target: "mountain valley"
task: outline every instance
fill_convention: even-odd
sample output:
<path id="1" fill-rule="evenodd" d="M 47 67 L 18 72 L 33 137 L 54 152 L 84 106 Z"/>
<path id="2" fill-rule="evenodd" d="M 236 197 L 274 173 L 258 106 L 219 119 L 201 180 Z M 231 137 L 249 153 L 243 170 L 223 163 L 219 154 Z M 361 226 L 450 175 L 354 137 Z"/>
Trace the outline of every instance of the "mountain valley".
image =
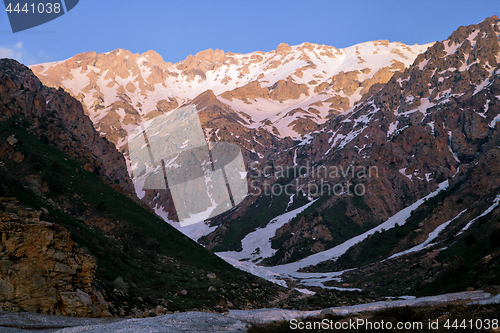
<path id="1" fill-rule="evenodd" d="M 26 67 L 13 60 L 0 59 L 0 231 L 3 237 L 0 288 L 0 309 L 93 317 L 156 316 L 167 312 L 193 310 L 220 312 L 274 307 L 283 309 L 310 310 L 367 303 L 400 297 L 427 296 L 466 291 L 499 293 L 500 280 L 500 101 L 500 20 L 494 15 L 477 24 L 459 27 L 445 40 L 422 45 L 406 45 L 400 42 L 374 41 L 343 48 L 308 43 L 292 46 L 281 44 L 274 51 L 240 54 L 208 49 L 173 65 L 152 50 L 139 55 L 122 49 L 100 54 L 93 52 L 77 54 L 69 59 Z M 144 174 L 135 175 L 129 137 L 136 129 L 184 107 L 195 109 L 208 146 L 222 142 L 236 144 L 241 150 L 249 190 L 243 201 L 217 216 L 183 227 L 171 187 L 152 189 L 145 186 Z M 30 301 L 25 300 L 35 279 L 43 292 Z M 33 268 L 28 263 L 47 260 L 52 266 Z M 48 277 L 55 276 L 64 283 L 53 285 Z M 185 166 L 191 160 L 170 160 Z M 20 278 L 29 267 L 29 280 Z"/>

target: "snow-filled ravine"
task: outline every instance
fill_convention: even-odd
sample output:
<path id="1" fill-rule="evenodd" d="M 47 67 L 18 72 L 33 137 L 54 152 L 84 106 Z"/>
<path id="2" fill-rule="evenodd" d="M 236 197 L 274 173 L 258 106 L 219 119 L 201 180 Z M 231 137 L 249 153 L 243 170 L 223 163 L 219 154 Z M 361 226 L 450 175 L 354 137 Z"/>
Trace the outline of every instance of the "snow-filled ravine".
<path id="1" fill-rule="evenodd" d="M 301 207 L 281 215 L 271 220 L 264 228 L 260 228 L 253 232 L 249 233 L 246 237 L 242 239 L 242 246 L 243 250 L 238 252 L 236 251 L 220 252 L 217 254 L 221 257 L 247 261 L 250 260 L 256 264 L 262 261 L 262 259 L 270 257 L 275 254 L 277 250 L 271 248 L 271 238 L 275 236 L 276 231 L 284 225 L 289 222 L 300 213 L 313 204 L 315 200 L 314 200 Z"/>
<path id="2" fill-rule="evenodd" d="M 352 288 L 327 287 L 322 283 L 333 280 L 339 281 L 343 271 L 323 273 L 301 273 L 297 271 L 302 268 L 320 263 L 327 260 L 337 259 L 351 247 L 378 231 L 387 230 L 397 225 L 404 225 L 412 212 L 428 199 L 433 197 L 448 187 L 448 180 L 439 184 L 438 189 L 398 212 L 383 223 L 330 249 L 314 254 L 292 263 L 270 267 L 258 266 L 259 262 L 263 259 L 271 256 L 277 251 L 271 248 L 271 239 L 279 228 L 289 222 L 301 212 L 310 206 L 313 202 L 274 218 L 265 228 L 261 228 L 247 235 L 242 241 L 242 251 L 232 251 L 215 253 L 220 257 L 232 265 L 243 270 L 278 284 L 286 286 L 285 279 L 299 280 L 301 286 L 298 290 L 304 293 L 311 293 L 306 288 L 310 286 L 342 290 L 360 290 Z M 429 242 L 435 238 L 442 229 L 434 231 L 429 237 Z"/>

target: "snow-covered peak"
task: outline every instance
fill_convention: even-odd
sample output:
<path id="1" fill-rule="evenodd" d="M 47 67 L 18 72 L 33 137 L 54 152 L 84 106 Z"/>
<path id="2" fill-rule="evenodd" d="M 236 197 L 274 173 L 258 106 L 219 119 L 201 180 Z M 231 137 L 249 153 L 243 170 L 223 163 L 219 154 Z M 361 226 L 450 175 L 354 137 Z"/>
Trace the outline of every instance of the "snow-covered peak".
<path id="1" fill-rule="evenodd" d="M 82 102 L 86 111 L 98 129 L 112 141 L 119 144 L 126 134 L 141 122 L 190 102 L 197 96 L 208 90 L 213 91 L 219 101 L 229 106 L 249 123 L 250 128 L 263 128 L 276 135 L 296 137 L 309 132 L 317 125 L 352 106 L 374 83 L 386 83 L 395 71 L 399 71 L 411 64 L 417 55 L 427 49 L 432 44 L 408 46 L 400 42 L 372 41 L 341 49 L 330 46 L 308 43 L 292 46 L 281 44 L 275 50 L 267 52 L 257 51 L 245 54 L 240 54 L 209 49 L 189 56 L 184 60 L 174 64 L 165 62 L 159 54 L 151 50 L 139 55 L 123 49 L 118 49 L 105 53 L 85 52 L 66 60 L 31 66 L 33 70 L 46 85 L 64 88 Z"/>

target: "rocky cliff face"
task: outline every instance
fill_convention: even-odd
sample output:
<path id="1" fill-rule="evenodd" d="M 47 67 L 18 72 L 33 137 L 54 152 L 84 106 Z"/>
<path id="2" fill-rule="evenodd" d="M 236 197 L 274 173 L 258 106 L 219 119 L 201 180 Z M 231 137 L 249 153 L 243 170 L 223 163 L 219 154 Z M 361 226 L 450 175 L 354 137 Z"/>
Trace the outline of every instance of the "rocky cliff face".
<path id="1" fill-rule="evenodd" d="M 365 193 L 358 198 L 344 194 L 331 196 L 316 208 L 316 213 L 326 213 L 330 207 L 337 207 L 351 222 L 361 226 L 371 226 L 372 222 L 379 223 L 436 188 L 437 184 L 449 178 L 452 185 L 458 182 L 457 174 L 484 174 L 483 181 L 473 180 L 463 176 L 461 181 L 470 190 L 480 187 L 481 196 L 494 194 L 498 186 L 494 171 L 481 166 L 481 160 L 488 160 L 488 166 L 494 165 L 496 150 L 491 151 L 497 136 L 500 105 L 498 98 L 500 48 L 499 39 L 500 30 L 498 18 L 492 17 L 479 24 L 460 28 L 445 41 L 436 43 L 426 52 L 418 56 L 412 66 L 400 73 L 396 73 L 380 91 L 366 97 L 362 103 L 331 121 L 310 139 L 310 144 L 300 147 L 297 154 L 305 157 L 302 162 L 311 161 L 328 170 L 332 167 L 346 170 L 353 166 L 357 170 L 375 168 L 379 172 L 376 177 L 359 177 L 353 174 L 338 177 L 338 172 L 332 176 L 310 176 L 303 179 L 302 184 L 319 184 L 324 181 L 330 184 L 351 182 L 362 185 Z M 306 231 L 319 224 L 329 228 L 330 232 L 334 233 L 331 219 L 312 216 L 312 212 L 306 219 L 311 224 L 308 228 L 303 221 L 294 221 L 278 230 L 274 239 L 275 249 L 280 244 L 284 244 L 284 248 L 280 248 L 272 263 L 281 263 L 320 251 L 331 246 L 325 237 L 314 237 Z M 431 218 L 419 228 L 420 235 L 409 236 L 413 245 L 423 242 L 429 232 L 456 215 L 468 206 L 449 204 L 448 208 L 443 208 L 440 218 Z M 303 249 L 299 257 L 291 255 L 298 249 Z M 407 237 L 394 252 L 405 247 Z"/>
<path id="2" fill-rule="evenodd" d="M 37 134 L 41 141 L 52 145 L 84 163 L 87 170 L 92 170 L 102 175 L 103 180 L 115 188 L 130 196 L 135 198 L 135 192 L 133 184 L 128 175 L 124 157 L 116 148 L 114 144 L 98 134 L 89 118 L 84 113 L 81 104 L 61 89 L 55 89 L 44 86 L 28 68 L 12 60 L 2 59 L 0 63 L 0 94 L 1 98 L 0 107 L 0 114 L 5 119 L 18 115 L 22 115 L 33 122 L 32 131 Z"/>
<path id="3" fill-rule="evenodd" d="M 22 311 L 84 317 L 91 317 L 112 316 L 107 309 L 108 305 L 101 292 L 93 286 L 96 262 L 92 256 L 88 255 L 71 240 L 70 234 L 67 230 L 52 223 L 44 221 L 43 212 L 25 208 L 18 204 L 14 199 L 1 197 L 0 226 L 1 241 L 0 250 L 0 308 L 4 311 Z"/>

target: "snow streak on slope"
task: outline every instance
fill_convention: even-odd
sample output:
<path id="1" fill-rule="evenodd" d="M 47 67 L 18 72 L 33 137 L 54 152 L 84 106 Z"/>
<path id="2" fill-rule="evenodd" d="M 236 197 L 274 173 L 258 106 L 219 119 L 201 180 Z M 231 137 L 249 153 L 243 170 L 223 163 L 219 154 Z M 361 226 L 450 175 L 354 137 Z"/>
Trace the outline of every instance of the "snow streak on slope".
<path id="1" fill-rule="evenodd" d="M 314 273 L 301 273 L 296 271 L 302 268 L 319 264 L 324 261 L 338 258 L 343 254 L 351 247 L 362 241 L 377 231 L 387 230 L 397 225 L 404 225 L 412 212 L 428 199 L 434 197 L 441 191 L 448 187 L 448 180 L 439 184 L 438 189 L 400 211 L 391 217 L 385 222 L 370 230 L 330 249 L 314 254 L 292 263 L 269 267 L 258 266 L 249 261 L 240 261 L 236 258 L 245 258 L 244 254 L 239 256 L 237 251 L 234 255 L 230 252 L 219 253 L 217 254 L 232 265 L 246 271 L 284 286 L 284 279 L 289 278 L 300 281 L 304 286 L 313 286 L 331 289 L 346 290 L 360 290 L 353 288 L 347 288 L 327 287 L 323 285 L 323 282 L 334 280 L 340 281 L 338 277 L 344 272 Z M 224 254 L 230 253 L 230 257 Z M 270 235 L 266 233 L 266 238 Z"/>
<path id="2" fill-rule="evenodd" d="M 433 240 L 437 238 L 441 231 L 442 231 L 452 222 L 462 215 L 467 209 L 465 209 L 452 219 L 438 226 L 435 230 L 430 233 L 429 233 L 428 237 L 424 242 L 413 247 L 409 249 L 395 254 L 384 260 L 383 261 L 391 259 L 408 253 L 417 252 L 427 248 L 431 246 L 435 245 L 435 243 L 431 243 Z"/>
<path id="3" fill-rule="evenodd" d="M 219 226 L 210 226 L 205 222 L 196 223 L 181 227 L 179 222 L 171 221 L 166 221 L 171 225 L 188 237 L 196 241 L 200 238 L 209 234 L 215 230 Z"/>
<path id="4" fill-rule="evenodd" d="M 472 226 L 473 223 L 478 219 L 488 214 L 499 205 L 500 199 L 500 195 L 497 195 L 493 202 L 493 204 L 486 210 L 480 215 L 475 218 L 469 222 L 467 224 L 457 235 L 457 236 L 461 234 Z"/>
<path id="5" fill-rule="evenodd" d="M 446 189 L 448 186 L 448 180 L 444 181 L 445 182 L 440 183 L 438 189 L 392 216 L 385 222 L 372 229 L 341 244 L 332 248 L 307 257 L 296 262 L 278 266 L 271 267 L 272 271 L 292 276 L 296 276 L 296 271 L 307 266 L 316 265 L 319 263 L 327 260 L 336 259 L 346 252 L 351 247 L 378 231 L 386 230 L 392 228 L 397 224 L 400 225 L 405 225 L 407 218 L 411 217 L 411 212 L 417 208 L 428 199 L 437 195 L 442 190 Z"/>
<path id="6" fill-rule="evenodd" d="M 255 231 L 248 234 L 242 239 L 242 251 L 237 252 L 235 251 L 220 252 L 216 254 L 222 258 L 230 258 L 238 260 L 250 260 L 256 264 L 260 262 L 265 258 L 271 257 L 277 250 L 271 248 L 271 240 L 275 235 L 276 231 L 291 220 L 300 213 L 314 203 L 315 200 L 303 206 L 289 212 L 283 214 L 271 220 L 264 228 L 260 228 Z"/>
<path id="7" fill-rule="evenodd" d="M 286 287 L 286 283 L 284 280 L 283 276 L 277 273 L 271 271 L 268 267 L 258 266 L 252 262 L 246 261 L 242 261 L 233 258 L 221 256 L 220 253 L 216 253 L 219 257 L 227 262 L 233 266 L 256 276 L 263 278 L 269 281 L 285 287 Z"/>

